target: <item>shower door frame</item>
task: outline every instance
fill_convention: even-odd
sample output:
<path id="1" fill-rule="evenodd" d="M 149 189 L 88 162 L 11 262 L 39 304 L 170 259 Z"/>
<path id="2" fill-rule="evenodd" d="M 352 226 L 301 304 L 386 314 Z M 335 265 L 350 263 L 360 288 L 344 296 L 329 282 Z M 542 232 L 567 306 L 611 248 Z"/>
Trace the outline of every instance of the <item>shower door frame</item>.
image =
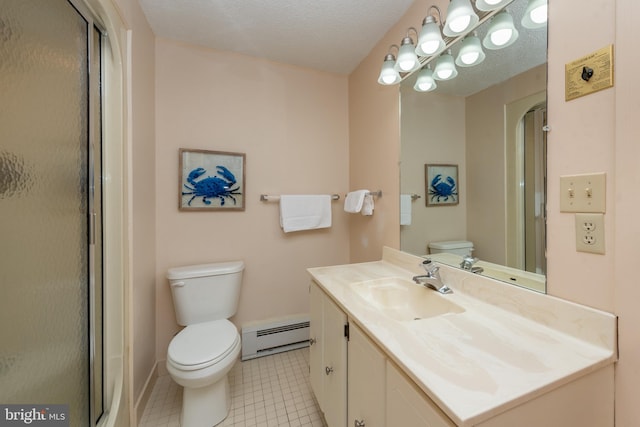
<path id="1" fill-rule="evenodd" d="M 87 68 L 89 73 L 88 80 L 88 126 L 87 133 L 88 155 L 87 170 L 88 186 L 88 241 L 89 253 L 88 259 L 89 287 L 88 291 L 89 329 L 89 419 L 92 427 L 97 426 L 105 410 L 104 391 L 104 318 L 104 295 L 103 290 L 104 278 L 103 269 L 104 255 L 102 233 L 103 229 L 102 194 L 103 123 L 104 73 L 103 48 L 107 33 L 102 23 L 97 21 L 94 14 L 83 1 L 79 0 L 66 0 L 85 21 L 87 26 Z"/>

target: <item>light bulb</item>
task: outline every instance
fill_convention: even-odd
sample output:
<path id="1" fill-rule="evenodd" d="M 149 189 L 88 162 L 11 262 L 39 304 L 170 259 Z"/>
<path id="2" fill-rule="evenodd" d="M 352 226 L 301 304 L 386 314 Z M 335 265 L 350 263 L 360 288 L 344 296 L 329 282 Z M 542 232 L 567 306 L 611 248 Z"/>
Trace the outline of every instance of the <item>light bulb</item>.
<path id="1" fill-rule="evenodd" d="M 409 37 L 405 37 L 399 50 L 398 57 L 396 63 L 396 70 L 400 72 L 410 72 L 416 69 L 420 66 L 415 50 L 412 39 Z"/>
<path id="2" fill-rule="evenodd" d="M 466 16 L 462 16 L 455 18 L 449 22 L 449 26 L 454 32 L 459 33 L 465 30 L 469 25 L 471 21 L 471 17 L 468 15 L 464 15 Z"/>
<path id="3" fill-rule="evenodd" d="M 433 72 L 429 66 L 426 67 L 421 69 L 416 80 L 416 82 L 413 88 L 419 92 L 426 92 L 434 90 L 438 87 L 433 77 Z"/>
<path id="4" fill-rule="evenodd" d="M 464 64 L 469 65 L 475 63 L 478 59 L 480 55 L 479 52 L 471 52 L 467 53 L 464 53 L 460 55 L 460 59 Z"/>
<path id="5" fill-rule="evenodd" d="M 395 57 L 391 54 L 387 54 L 385 57 L 378 80 L 378 84 L 389 85 L 394 84 L 400 82 L 401 79 L 398 73 L 394 68 L 395 62 Z"/>
<path id="6" fill-rule="evenodd" d="M 441 69 L 443 70 L 438 70 L 437 75 L 441 80 L 445 80 L 450 78 L 452 76 L 453 72 L 453 70 L 449 69 Z"/>
<path id="7" fill-rule="evenodd" d="M 418 83 L 418 88 L 419 86 L 420 91 L 427 91 L 431 90 L 434 86 L 434 83 L 432 82 L 427 82 L 423 83 Z"/>
<path id="8" fill-rule="evenodd" d="M 448 50 L 446 53 L 441 55 L 436 62 L 434 70 L 434 78 L 441 80 L 448 80 L 456 77 L 458 73 L 455 65 L 454 60 L 451 54 L 451 50 Z"/>
<path id="9" fill-rule="evenodd" d="M 513 33 L 511 29 L 501 29 L 495 31 L 491 33 L 490 38 L 492 43 L 497 46 L 501 46 L 508 42 L 510 39 Z"/>
<path id="10" fill-rule="evenodd" d="M 383 75 L 381 78 L 384 84 L 388 84 L 386 85 L 392 84 L 395 82 L 396 78 L 394 75 L 388 74 L 387 75 Z"/>
<path id="11" fill-rule="evenodd" d="M 504 10 L 493 17 L 491 21 L 485 37 L 482 44 L 485 48 L 495 50 L 504 48 L 514 43 L 518 38 L 519 34 L 513 23 L 513 19 L 509 13 Z"/>
<path id="12" fill-rule="evenodd" d="M 474 66 L 483 62 L 486 56 L 482 49 L 481 42 L 477 36 L 477 32 L 474 32 L 473 34 L 467 37 L 462 41 L 458 55 L 455 61 L 456 65 L 464 67 Z"/>
<path id="13" fill-rule="evenodd" d="M 548 7 L 545 3 L 544 5 L 538 7 L 532 10 L 529 15 L 532 21 L 536 24 L 542 24 L 546 22 L 547 21 L 548 11 Z"/>
<path id="14" fill-rule="evenodd" d="M 522 18 L 521 23 L 525 28 L 532 29 L 536 29 L 545 27 L 548 19 L 547 15 L 548 9 L 547 4 L 547 0 L 529 0 L 524 14 Z"/>
<path id="15" fill-rule="evenodd" d="M 429 40 L 420 44 L 420 49 L 421 47 L 422 51 L 428 55 L 435 53 L 438 48 L 440 44 L 437 40 Z"/>
<path id="16" fill-rule="evenodd" d="M 418 38 L 417 45 L 415 52 L 417 55 L 424 56 L 430 56 L 435 54 L 445 48 L 445 44 L 440 31 L 440 26 L 435 22 L 435 18 L 429 15 L 424 19 L 422 28 Z"/>

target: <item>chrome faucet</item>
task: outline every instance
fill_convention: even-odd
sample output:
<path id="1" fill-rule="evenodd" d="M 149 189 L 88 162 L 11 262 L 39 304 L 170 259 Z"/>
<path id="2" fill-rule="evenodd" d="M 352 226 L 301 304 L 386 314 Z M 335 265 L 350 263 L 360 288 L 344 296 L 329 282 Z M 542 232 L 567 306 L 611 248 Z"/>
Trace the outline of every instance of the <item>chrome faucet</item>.
<path id="1" fill-rule="evenodd" d="M 443 283 L 439 273 L 439 266 L 435 266 L 430 259 L 425 259 L 420 265 L 425 269 L 426 273 L 425 275 L 418 275 L 413 277 L 413 281 L 426 287 L 428 287 L 440 293 L 445 294 L 449 294 L 453 292 L 448 286 Z"/>
<path id="2" fill-rule="evenodd" d="M 475 267 L 474 264 L 480 259 L 468 255 L 463 258 L 463 259 L 460 265 L 460 267 L 464 270 L 471 271 L 469 272 L 476 273 L 482 273 L 484 268 L 480 267 Z"/>

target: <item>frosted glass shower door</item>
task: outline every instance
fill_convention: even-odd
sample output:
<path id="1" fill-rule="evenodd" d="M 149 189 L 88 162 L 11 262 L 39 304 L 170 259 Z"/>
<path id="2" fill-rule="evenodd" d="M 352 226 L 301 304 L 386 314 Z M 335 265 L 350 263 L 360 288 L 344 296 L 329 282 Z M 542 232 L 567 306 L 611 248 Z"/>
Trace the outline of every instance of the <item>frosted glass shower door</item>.
<path id="1" fill-rule="evenodd" d="M 95 381 L 91 353 L 94 339 L 90 333 L 94 323 L 89 300 L 96 297 L 92 287 L 96 280 L 101 283 L 99 269 L 97 279 L 92 279 L 93 259 L 101 264 L 101 250 L 93 251 L 91 242 L 100 241 L 100 229 L 90 226 L 90 208 L 101 203 L 92 201 L 91 191 L 100 185 L 92 180 L 93 161 L 100 162 L 99 153 L 92 155 L 90 147 L 95 141 L 94 121 L 101 114 L 90 93 L 89 68 L 100 73 L 99 62 L 90 58 L 90 54 L 101 43 L 93 41 L 96 31 L 68 0 L 0 0 L 0 347 L 0 404 L 68 404 L 71 426 L 93 426 L 96 418 L 91 416 L 94 394 L 91 387 Z M 96 411 L 102 412 L 99 402 Z"/>

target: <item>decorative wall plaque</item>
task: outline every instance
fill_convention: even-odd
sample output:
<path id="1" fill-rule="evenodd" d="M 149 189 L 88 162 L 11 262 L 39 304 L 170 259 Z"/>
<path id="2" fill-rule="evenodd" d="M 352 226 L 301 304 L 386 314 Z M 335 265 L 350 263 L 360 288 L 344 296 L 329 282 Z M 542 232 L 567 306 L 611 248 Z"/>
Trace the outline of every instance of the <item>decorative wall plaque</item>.
<path id="1" fill-rule="evenodd" d="M 592 53 L 565 65 L 565 100 L 567 101 L 593 93 L 613 86 L 613 44 Z"/>

